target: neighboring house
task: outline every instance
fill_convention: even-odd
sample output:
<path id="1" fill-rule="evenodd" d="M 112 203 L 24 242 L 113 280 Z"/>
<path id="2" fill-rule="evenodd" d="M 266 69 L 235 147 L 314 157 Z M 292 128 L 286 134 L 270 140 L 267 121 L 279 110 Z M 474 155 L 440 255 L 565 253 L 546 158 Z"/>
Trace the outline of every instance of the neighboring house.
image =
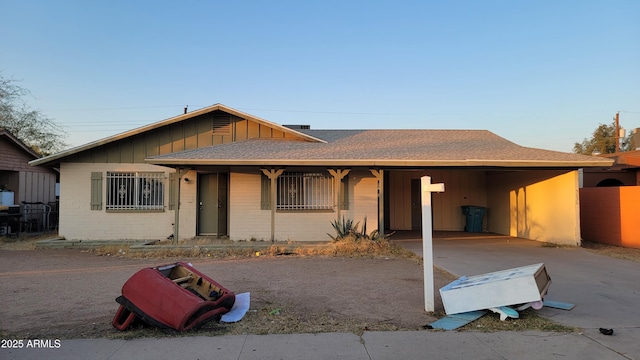
<path id="1" fill-rule="evenodd" d="M 580 168 L 610 166 L 611 160 L 601 158 L 522 147 L 485 130 L 314 130 L 305 125 L 284 126 L 217 104 L 33 161 L 32 165 L 59 167 L 61 176 L 61 213 L 59 234 L 68 239 L 163 239 L 172 234 L 181 239 L 204 235 L 228 236 L 234 240 L 316 241 L 329 239 L 326 233 L 333 233 L 331 221 L 343 217 L 357 221 L 368 220 L 368 230 L 394 231 L 420 229 L 420 176 L 429 175 L 434 183 L 445 183 L 445 192 L 433 195 L 433 226 L 435 230 L 462 231 L 466 223 L 460 206 L 473 205 L 487 208 L 483 230 L 542 241 L 575 245 L 580 243 L 578 187 Z"/>
<path id="2" fill-rule="evenodd" d="M 29 161 L 40 158 L 38 154 L 8 131 L 0 128 L 0 188 L 5 194 L 4 198 L 16 205 L 22 205 L 21 210 L 23 225 L 28 225 L 28 230 L 41 230 L 55 226 L 56 219 L 50 215 L 52 211 L 55 215 L 56 199 L 56 187 L 58 172 L 53 168 L 29 166 Z"/>
<path id="3" fill-rule="evenodd" d="M 613 166 L 601 168 L 585 169 L 584 174 L 583 187 L 629 186 L 640 186 L 640 150 L 598 155 L 601 157 L 614 160 Z"/>
<path id="4" fill-rule="evenodd" d="M 585 169 L 583 176 L 583 186 L 580 190 L 581 218 L 581 233 L 584 240 L 626 247 L 640 248 L 640 231 L 638 227 L 638 220 L 640 212 L 640 150 L 600 155 L 601 157 L 615 160 L 611 167 Z"/>

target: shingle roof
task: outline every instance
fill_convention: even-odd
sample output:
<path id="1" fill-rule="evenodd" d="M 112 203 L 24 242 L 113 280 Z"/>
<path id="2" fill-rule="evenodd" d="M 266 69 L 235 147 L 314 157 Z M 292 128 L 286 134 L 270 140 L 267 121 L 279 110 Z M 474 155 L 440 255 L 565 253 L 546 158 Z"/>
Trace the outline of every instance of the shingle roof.
<path id="1" fill-rule="evenodd" d="M 274 165 L 393 166 L 451 166 L 572 167 L 609 166 L 611 161 L 596 157 L 523 147 L 485 130 L 297 130 L 310 136 L 327 141 L 324 143 L 284 139 L 255 139 L 168 154 L 147 159 L 150 163 L 169 165 Z"/>
<path id="2" fill-rule="evenodd" d="M 485 130 L 325 130 L 291 129 L 219 104 L 211 106 L 135 129 L 31 161 L 30 165 L 46 165 L 61 163 L 66 157 L 213 111 L 219 110 L 280 130 L 293 136 L 282 139 L 271 139 L 259 138 L 157 156 L 146 159 L 149 163 L 172 166 L 187 165 L 273 165 L 282 166 L 305 165 L 328 166 L 460 166 L 531 167 L 561 167 L 570 168 L 611 166 L 612 160 L 595 157 L 522 147 Z"/>
<path id="3" fill-rule="evenodd" d="M 610 154 L 602 154 L 598 156 L 614 160 L 614 167 L 626 169 L 627 168 L 640 168 L 640 150 L 634 150 L 630 151 L 622 152 Z"/>

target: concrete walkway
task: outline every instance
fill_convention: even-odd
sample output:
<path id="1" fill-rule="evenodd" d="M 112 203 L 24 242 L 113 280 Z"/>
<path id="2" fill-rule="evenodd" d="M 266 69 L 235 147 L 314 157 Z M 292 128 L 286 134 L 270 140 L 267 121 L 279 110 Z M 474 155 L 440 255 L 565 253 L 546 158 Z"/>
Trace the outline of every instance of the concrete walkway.
<path id="1" fill-rule="evenodd" d="M 130 340 L 63 340 L 59 349 L 0 349 L 0 359 L 108 359 L 112 360 L 127 359 L 215 359 L 220 360 L 263 359 L 359 359 L 363 360 L 378 359 L 476 359 L 480 360 L 513 359 L 533 360 L 564 359 L 622 360 L 634 358 L 619 354 L 587 336 L 575 333 L 565 334 L 534 332 L 505 332 L 493 333 L 412 331 L 408 332 L 368 332 L 360 336 L 350 333 L 301 334 L 287 335 L 246 335 L 205 337 L 149 338 Z"/>
<path id="2" fill-rule="evenodd" d="M 583 328 L 583 332 L 565 334 L 538 332 L 499 332 L 495 333 L 418 331 L 394 332 L 366 332 L 361 336 L 349 333 L 299 334 L 287 335 L 247 335 L 208 337 L 147 338 L 131 340 L 83 339 L 61 341 L 58 348 L 27 348 L 26 342 L 21 349 L 0 349 L 0 359 L 167 359 L 171 358 L 188 359 L 525 359 L 640 359 L 640 302 L 639 263 L 596 255 L 582 249 L 542 247 L 540 243 L 500 236 L 454 236 L 434 240 L 434 258 L 435 264 L 457 275 L 472 275 L 543 262 L 546 266 L 552 282 L 547 299 L 573 303 L 577 305 L 571 312 L 544 308 L 539 313 L 559 323 Z M 421 255 L 421 240 L 408 236 L 396 241 Z M 600 334 L 598 327 L 614 328 L 614 335 L 608 336 Z"/>
<path id="3" fill-rule="evenodd" d="M 458 276 L 467 275 L 475 275 L 527 265 L 539 263 L 544 263 L 552 282 L 545 299 L 572 303 L 577 306 L 570 311 L 545 308 L 539 311 L 540 315 L 547 317 L 558 323 L 581 328 L 584 335 L 593 339 L 605 347 L 614 349 L 630 358 L 640 358 L 640 263 L 598 255 L 581 248 L 567 247 L 545 247 L 539 242 L 503 236 L 477 235 L 449 233 L 433 240 L 434 264 Z M 398 243 L 422 256 L 422 240 L 405 236 Z M 614 336 L 601 335 L 598 328 L 614 328 Z"/>

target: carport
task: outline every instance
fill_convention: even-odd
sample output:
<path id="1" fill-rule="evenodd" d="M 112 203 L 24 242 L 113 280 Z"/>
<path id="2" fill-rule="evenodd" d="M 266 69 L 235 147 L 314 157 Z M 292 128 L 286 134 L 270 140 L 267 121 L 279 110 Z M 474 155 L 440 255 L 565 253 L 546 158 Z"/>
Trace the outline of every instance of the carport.
<path id="1" fill-rule="evenodd" d="M 465 217 L 462 212 L 462 206 L 472 205 L 487 208 L 481 230 L 492 233 L 529 239 L 544 242 L 572 245 L 580 245 L 579 204 L 579 170 L 567 167 L 556 169 L 538 166 L 524 167 L 510 167 L 506 166 L 406 169 L 390 169 L 386 171 L 384 190 L 384 218 L 385 229 L 392 231 L 421 230 L 420 177 L 427 175 L 431 177 L 434 183 L 445 183 L 446 192 L 433 194 L 433 228 L 437 231 L 463 231 L 465 226 Z"/>

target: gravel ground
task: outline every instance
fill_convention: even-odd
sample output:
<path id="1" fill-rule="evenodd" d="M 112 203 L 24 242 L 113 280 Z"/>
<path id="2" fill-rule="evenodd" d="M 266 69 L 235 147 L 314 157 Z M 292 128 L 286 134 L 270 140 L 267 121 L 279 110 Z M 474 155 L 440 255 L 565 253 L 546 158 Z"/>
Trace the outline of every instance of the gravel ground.
<path id="1" fill-rule="evenodd" d="M 417 329 L 436 319 L 424 311 L 422 268 L 415 260 L 396 258 L 365 258 L 285 256 L 233 259 L 137 259 L 109 256 L 98 256 L 90 252 L 77 250 L 0 250 L 0 277 L 2 284 L 0 295 L 0 327 L 3 337 L 28 338 L 71 338 L 120 336 L 110 323 L 118 307 L 115 298 L 120 295 L 122 285 L 133 274 L 141 268 L 166 264 L 181 260 L 190 262 L 199 270 L 236 293 L 251 292 L 251 316 L 247 316 L 241 323 L 226 325 L 226 329 L 217 330 L 233 333 L 234 326 L 245 332 L 265 333 L 276 332 L 314 332 L 341 329 L 340 324 L 350 324 L 365 329 Z M 452 281 L 451 275 L 436 270 L 435 286 L 439 288 Z M 264 326 L 273 310 L 282 314 L 282 321 L 269 321 L 276 325 Z M 440 299 L 436 295 L 436 310 L 443 308 Z"/>

